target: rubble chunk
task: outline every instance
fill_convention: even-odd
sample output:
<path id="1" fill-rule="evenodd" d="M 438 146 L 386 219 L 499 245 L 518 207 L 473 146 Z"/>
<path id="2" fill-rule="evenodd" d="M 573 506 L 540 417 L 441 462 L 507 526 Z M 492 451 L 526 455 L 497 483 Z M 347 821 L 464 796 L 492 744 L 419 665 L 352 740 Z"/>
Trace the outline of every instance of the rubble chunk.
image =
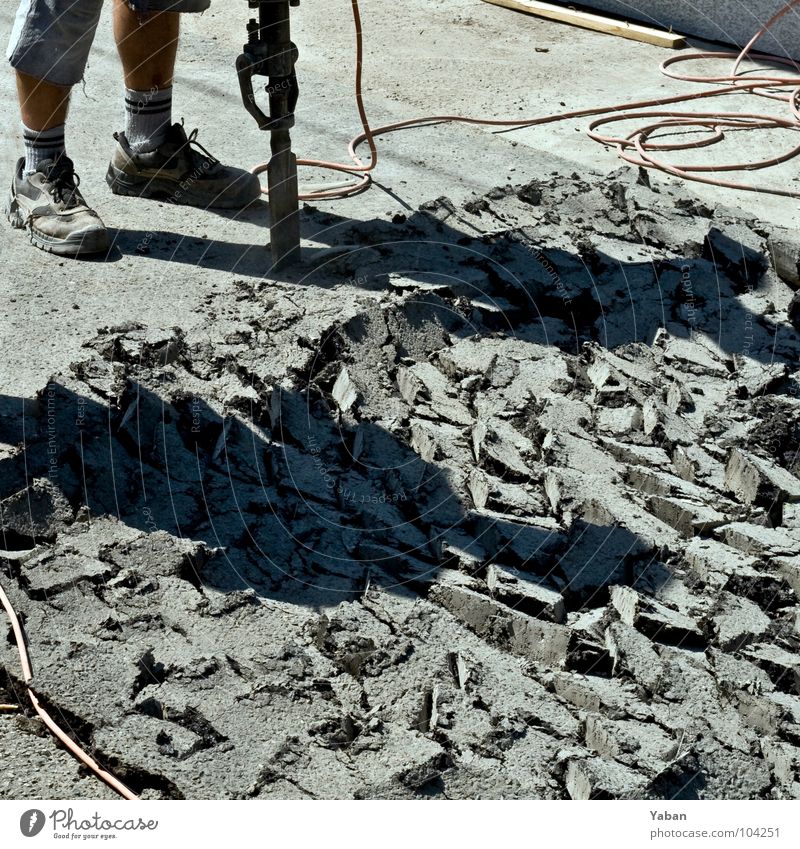
<path id="1" fill-rule="evenodd" d="M 709 539 L 693 538 L 684 549 L 684 557 L 690 568 L 693 575 L 704 583 L 713 583 L 720 587 L 734 574 L 752 578 L 759 574 L 760 561 L 757 557 L 745 555 L 736 548 L 715 540 Z"/>
<path id="2" fill-rule="evenodd" d="M 409 405 L 416 406 L 419 400 L 425 402 L 436 415 L 454 424 L 463 425 L 473 425 L 473 417 L 467 407 L 457 399 L 455 389 L 438 369 L 430 363 L 422 362 L 409 367 L 401 366 L 398 370 L 397 381 L 402 396 Z"/>
<path id="3" fill-rule="evenodd" d="M 452 586 L 433 586 L 429 594 L 429 598 L 444 607 L 476 633 L 520 656 L 552 666 L 563 666 L 566 661 L 569 638 L 569 630 L 562 625 L 538 620 L 515 611 L 503 604 L 466 587 Z"/>
<path id="4" fill-rule="evenodd" d="M 786 376 L 788 370 L 786 365 L 782 363 L 775 363 L 763 364 L 748 357 L 734 354 L 735 374 L 740 397 L 753 398 L 764 394 L 771 387 Z"/>
<path id="5" fill-rule="evenodd" d="M 768 245 L 773 266 L 779 277 L 795 289 L 800 289 L 800 244 L 795 237 L 794 232 L 789 230 L 776 233 L 769 238 Z"/>
<path id="6" fill-rule="evenodd" d="M 756 641 L 768 632 L 772 621 L 756 604 L 723 591 L 718 598 L 717 610 L 711 617 L 718 645 L 728 651 L 738 651 L 748 644 Z"/>
<path id="7" fill-rule="evenodd" d="M 613 661 L 615 675 L 627 674 L 650 690 L 655 690 L 659 684 L 663 665 L 650 640 L 631 627 L 621 622 L 613 622 L 607 628 L 605 634 L 606 644 Z"/>
<path id="8" fill-rule="evenodd" d="M 641 408 L 632 406 L 627 406 L 615 409 L 601 408 L 598 413 L 597 422 L 598 431 L 616 434 L 625 434 L 633 432 L 643 427 L 643 418 Z"/>
<path id="9" fill-rule="evenodd" d="M 566 622 L 566 611 L 562 594 L 534 581 L 532 576 L 491 563 L 486 569 L 486 584 L 493 596 L 511 608 L 535 617 L 561 623 Z"/>
<path id="10" fill-rule="evenodd" d="M 717 535 L 729 545 L 747 554 L 760 554 L 772 556 L 788 555 L 793 556 L 797 553 L 800 542 L 800 532 L 794 532 L 780 528 L 769 528 L 747 522 L 735 522 L 718 528 Z"/>
<path id="11" fill-rule="evenodd" d="M 777 500 L 795 502 L 800 501 L 800 480 L 796 477 L 772 461 L 761 458 L 740 448 L 733 448 L 726 469 L 725 483 L 728 489 L 747 504 L 770 502 Z"/>
<path id="12" fill-rule="evenodd" d="M 346 367 L 343 366 L 332 389 L 332 394 L 334 399 L 342 412 L 345 412 L 351 408 L 358 398 L 358 391 L 350 376 Z"/>
<path id="13" fill-rule="evenodd" d="M 652 446 L 631 444 L 607 437 L 600 436 L 598 441 L 607 451 L 619 461 L 633 465 L 640 465 L 652 468 L 667 469 L 670 465 L 670 457 L 663 448 Z"/>
<path id="14" fill-rule="evenodd" d="M 685 537 L 691 537 L 720 527 L 728 521 L 727 517 L 712 507 L 682 498 L 667 498 L 659 496 L 653 496 L 648 501 L 649 510 L 657 517 L 675 529 Z"/>
<path id="15" fill-rule="evenodd" d="M 598 757 L 569 761 L 566 773 L 566 788 L 572 800 L 593 800 L 627 799 L 636 798 L 639 792 L 647 783 L 647 778 L 639 772 L 615 762 Z"/>
<path id="16" fill-rule="evenodd" d="M 664 605 L 643 596 L 631 587 L 617 586 L 611 589 L 611 604 L 617 611 L 622 622 L 634 628 L 656 641 L 680 645 L 687 647 L 697 647 L 704 646 L 706 641 L 698 625 L 691 617 L 670 609 Z"/>
<path id="17" fill-rule="evenodd" d="M 744 656 L 765 670 L 776 687 L 785 692 L 800 695 L 800 658 L 797 653 L 788 651 L 777 645 L 764 643 L 759 645 L 753 646 L 744 651 Z"/>
<path id="18" fill-rule="evenodd" d="M 48 479 L 43 478 L 34 480 L 31 486 L 0 501 L 0 534 L 4 535 L 11 532 L 20 536 L 42 541 L 54 539 L 58 533 L 66 528 L 73 521 L 73 510 L 59 488 Z"/>

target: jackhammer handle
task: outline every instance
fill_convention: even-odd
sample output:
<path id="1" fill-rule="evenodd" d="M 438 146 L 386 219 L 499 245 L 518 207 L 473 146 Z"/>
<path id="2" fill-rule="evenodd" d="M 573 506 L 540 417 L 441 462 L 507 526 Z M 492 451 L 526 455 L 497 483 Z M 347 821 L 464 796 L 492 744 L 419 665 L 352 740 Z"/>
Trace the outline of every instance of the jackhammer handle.
<path id="1" fill-rule="evenodd" d="M 260 129 L 266 130 L 271 120 L 257 104 L 253 86 L 253 70 L 254 64 L 246 54 L 240 54 L 236 61 L 236 68 L 242 101 L 247 111 L 256 121 Z"/>

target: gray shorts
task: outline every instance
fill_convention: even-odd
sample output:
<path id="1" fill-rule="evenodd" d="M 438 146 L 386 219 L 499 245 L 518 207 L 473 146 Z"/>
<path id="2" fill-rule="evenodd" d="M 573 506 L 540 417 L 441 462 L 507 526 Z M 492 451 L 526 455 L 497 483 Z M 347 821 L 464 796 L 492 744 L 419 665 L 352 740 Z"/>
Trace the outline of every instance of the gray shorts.
<path id="1" fill-rule="evenodd" d="M 7 55 L 12 67 L 35 78 L 44 80 L 53 84 L 67 86 L 74 85 L 82 79 L 104 0 L 21 0 L 10 38 Z M 199 12 L 209 8 L 210 0 L 127 0 L 130 6 L 143 14 L 153 11 Z"/>

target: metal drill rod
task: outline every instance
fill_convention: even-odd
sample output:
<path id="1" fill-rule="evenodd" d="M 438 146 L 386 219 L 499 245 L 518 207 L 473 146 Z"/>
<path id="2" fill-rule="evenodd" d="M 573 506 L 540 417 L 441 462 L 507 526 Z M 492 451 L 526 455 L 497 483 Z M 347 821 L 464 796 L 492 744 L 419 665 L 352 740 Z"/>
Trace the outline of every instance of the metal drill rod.
<path id="1" fill-rule="evenodd" d="M 258 20 L 251 19 L 248 25 L 248 41 L 236 64 L 245 109 L 256 119 L 260 129 L 269 131 L 271 135 L 271 155 L 268 165 L 268 182 L 270 213 L 270 245 L 274 268 L 280 268 L 297 262 L 300 258 L 300 231 L 297 168 L 297 160 L 292 150 L 290 130 L 294 123 L 294 115 L 298 94 L 298 87 L 294 69 L 297 58 L 297 47 L 291 42 L 289 7 L 298 5 L 299 0 L 248 0 L 249 7 L 258 9 Z M 269 103 L 268 116 L 255 103 L 252 79 L 254 75 L 268 76 L 267 91 Z"/>
<path id="2" fill-rule="evenodd" d="M 270 205 L 270 240 L 273 265 L 277 268 L 298 262 L 300 258 L 300 220 L 299 213 L 297 159 L 292 150 L 290 134 L 288 130 L 274 130 L 271 134 L 271 157 L 268 168 L 268 185 Z"/>
<path id="3" fill-rule="evenodd" d="M 277 126 L 271 127 L 271 157 L 268 168 L 268 180 L 271 226 L 270 231 L 273 266 L 280 267 L 298 262 L 300 258 L 300 232 L 297 165 L 296 157 L 293 152 L 289 127 L 293 126 L 297 89 L 294 67 L 296 59 L 296 49 L 291 41 L 289 11 L 289 1 L 261 3 L 260 18 L 262 37 L 276 46 L 279 52 L 275 59 L 275 67 L 271 70 L 268 88 L 271 117 L 278 119 Z"/>

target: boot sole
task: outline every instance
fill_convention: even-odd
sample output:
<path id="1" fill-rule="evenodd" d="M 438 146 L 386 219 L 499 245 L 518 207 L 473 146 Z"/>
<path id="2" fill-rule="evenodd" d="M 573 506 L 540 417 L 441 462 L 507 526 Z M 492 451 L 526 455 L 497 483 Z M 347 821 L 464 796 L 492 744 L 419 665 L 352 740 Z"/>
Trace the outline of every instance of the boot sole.
<path id="1" fill-rule="evenodd" d="M 110 240 L 107 232 L 99 232 L 91 234 L 85 234 L 79 238 L 56 239 L 40 233 L 27 223 L 23 217 L 16 199 L 10 195 L 5 201 L 3 211 L 13 229 L 27 230 L 31 244 L 44 251 L 55 255 L 68 257 L 85 256 L 106 252 L 110 246 Z"/>
<path id="2" fill-rule="evenodd" d="M 202 208 L 214 208 L 237 209 L 246 207 L 260 197 L 260 192 L 253 197 L 226 197 L 223 193 L 209 201 L 208 193 L 193 191 L 191 186 L 184 190 L 178 181 L 172 182 L 162 178 L 156 179 L 132 175 L 118 169 L 110 162 L 106 176 L 106 181 L 113 193 L 118 196 L 137 197 Z"/>

